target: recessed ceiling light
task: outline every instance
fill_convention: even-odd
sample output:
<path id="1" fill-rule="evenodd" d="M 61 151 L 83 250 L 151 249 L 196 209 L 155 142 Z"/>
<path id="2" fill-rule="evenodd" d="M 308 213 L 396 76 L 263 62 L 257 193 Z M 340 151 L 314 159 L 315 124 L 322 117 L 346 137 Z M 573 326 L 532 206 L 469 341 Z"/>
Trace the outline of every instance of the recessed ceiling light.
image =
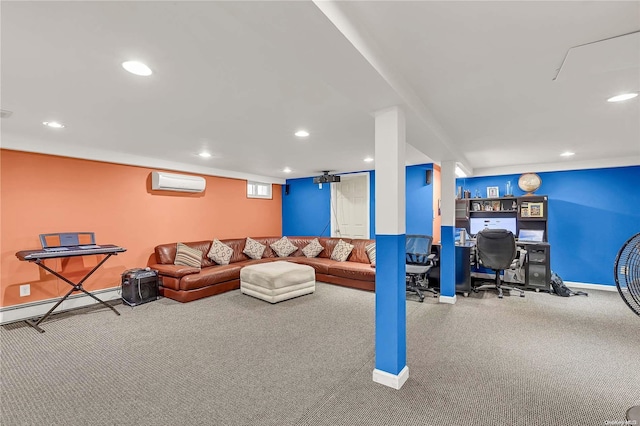
<path id="1" fill-rule="evenodd" d="M 46 121 L 42 123 L 44 124 L 43 125 L 53 128 L 64 128 L 65 126 L 61 123 L 53 121 L 50 122 Z"/>
<path id="2" fill-rule="evenodd" d="M 123 68 L 129 72 L 141 76 L 148 76 L 152 74 L 152 70 L 148 66 L 141 62 L 137 61 L 127 61 L 122 63 Z"/>
<path id="3" fill-rule="evenodd" d="M 371 157 L 368 157 L 364 158 L 364 161 L 367 162 L 373 162 L 374 160 L 375 159 Z"/>
<path id="4" fill-rule="evenodd" d="M 627 94 L 623 94 L 611 97 L 612 98 L 607 99 L 608 102 L 619 102 L 637 97 L 639 93 L 625 93 Z"/>
<path id="5" fill-rule="evenodd" d="M 292 170 L 288 167 L 285 167 L 282 171 L 285 173 L 291 173 Z"/>
<path id="6" fill-rule="evenodd" d="M 569 157 L 575 155 L 575 153 L 570 151 L 567 151 L 560 154 L 560 155 L 564 157 Z"/>
<path id="7" fill-rule="evenodd" d="M 300 130 L 296 132 L 295 131 L 295 136 L 300 137 L 308 137 L 310 133 L 304 130 Z"/>
<path id="8" fill-rule="evenodd" d="M 211 154 L 207 152 L 200 152 L 198 155 L 203 158 L 210 158 L 211 156 Z"/>

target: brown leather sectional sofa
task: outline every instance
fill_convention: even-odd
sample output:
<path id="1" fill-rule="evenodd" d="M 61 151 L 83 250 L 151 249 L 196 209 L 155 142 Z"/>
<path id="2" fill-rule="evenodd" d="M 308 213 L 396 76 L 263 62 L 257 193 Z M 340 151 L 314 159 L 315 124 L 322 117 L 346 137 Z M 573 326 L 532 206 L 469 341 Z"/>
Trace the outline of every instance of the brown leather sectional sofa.
<path id="1" fill-rule="evenodd" d="M 229 265 L 218 265 L 207 257 L 212 241 L 189 242 L 184 244 L 202 251 L 201 269 L 185 266 L 174 265 L 177 243 L 159 245 L 155 249 L 156 263 L 148 265 L 158 271 L 161 279 L 160 293 L 164 296 L 182 302 L 187 302 L 240 288 L 240 271 L 243 266 L 260 263 L 282 260 L 309 265 L 315 268 L 317 281 L 371 291 L 375 290 L 375 269 L 371 265 L 365 247 L 375 241 L 370 239 L 354 239 L 342 238 L 346 242 L 355 245 L 346 262 L 340 262 L 330 259 L 333 249 L 341 238 L 302 237 L 287 237 L 298 249 L 288 257 L 278 257 L 269 246 L 282 237 L 251 238 L 267 246 L 260 260 L 251 259 L 243 253 L 246 238 L 219 240 L 234 249 Z M 316 258 L 308 258 L 302 253 L 302 249 L 315 238 L 325 248 Z"/>

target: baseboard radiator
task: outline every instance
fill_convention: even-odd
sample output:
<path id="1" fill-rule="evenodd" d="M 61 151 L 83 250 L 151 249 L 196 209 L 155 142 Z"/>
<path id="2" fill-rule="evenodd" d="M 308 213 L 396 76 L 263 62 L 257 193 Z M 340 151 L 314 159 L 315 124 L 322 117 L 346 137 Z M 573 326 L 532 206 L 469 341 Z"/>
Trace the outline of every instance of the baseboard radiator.
<path id="1" fill-rule="evenodd" d="M 55 298 L 0 308 L 0 325 L 7 324 L 33 318 L 41 317 L 58 302 L 60 298 Z M 53 314 L 72 310 L 97 304 L 95 300 L 83 293 L 79 293 L 71 296 L 60 305 L 56 309 Z M 103 289 L 90 292 L 104 301 L 118 300 L 121 299 L 121 289 L 119 285 L 118 287 Z"/>

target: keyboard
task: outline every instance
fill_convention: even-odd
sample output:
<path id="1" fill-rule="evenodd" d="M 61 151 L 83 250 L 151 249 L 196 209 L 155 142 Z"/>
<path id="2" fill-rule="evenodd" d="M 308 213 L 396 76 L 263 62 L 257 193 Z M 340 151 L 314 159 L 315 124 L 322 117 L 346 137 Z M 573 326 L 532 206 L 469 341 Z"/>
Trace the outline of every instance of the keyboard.
<path id="1" fill-rule="evenodd" d="M 37 250 L 20 251 L 15 255 L 21 260 L 33 260 L 51 258 L 55 258 L 79 256 L 102 254 L 114 254 L 126 251 L 124 248 L 113 245 L 86 245 L 84 246 L 53 247 Z"/>

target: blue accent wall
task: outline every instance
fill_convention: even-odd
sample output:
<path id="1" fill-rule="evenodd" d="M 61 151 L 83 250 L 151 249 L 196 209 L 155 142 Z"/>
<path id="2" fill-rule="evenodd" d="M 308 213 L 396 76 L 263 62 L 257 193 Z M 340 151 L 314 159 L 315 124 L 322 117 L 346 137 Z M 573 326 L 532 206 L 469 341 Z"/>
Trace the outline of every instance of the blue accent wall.
<path id="1" fill-rule="evenodd" d="M 551 267 L 566 281 L 611 285 L 615 285 L 613 269 L 616 255 L 626 240 L 640 231 L 640 166 L 537 173 L 542 179 L 542 183 L 535 195 L 548 195 L 548 240 L 551 245 Z M 486 197 L 486 186 L 500 186 L 500 196 L 504 195 L 506 181 L 512 181 L 514 196 L 520 196 L 524 194 L 517 186 L 519 174 L 509 175 L 458 179 L 456 183 L 471 191 L 472 198 L 477 188 L 482 197 Z"/>
<path id="2" fill-rule="evenodd" d="M 313 183 L 313 178 L 302 178 L 286 180 L 289 187 L 289 194 L 286 196 L 283 188 L 282 199 L 283 206 L 282 211 L 282 223 L 283 235 L 292 236 L 330 236 L 330 184 L 323 184 L 320 190 L 318 185 Z"/>
<path id="3" fill-rule="evenodd" d="M 433 221 L 433 182 L 427 186 L 426 181 L 426 170 L 433 170 L 433 164 L 423 165 L 410 166 L 406 168 L 406 234 L 433 235 L 432 231 Z"/>
<path id="4" fill-rule="evenodd" d="M 287 179 L 290 190 L 289 195 L 283 195 L 282 199 L 283 223 L 283 235 L 330 236 L 330 184 L 324 184 L 322 190 L 318 189 L 318 185 L 313 183 L 313 178 Z M 406 233 L 432 235 L 433 213 L 433 184 L 426 185 L 426 170 L 433 170 L 433 164 L 410 166 L 406 168 Z M 370 175 L 370 237 L 375 238 L 375 171 L 367 171 Z"/>

